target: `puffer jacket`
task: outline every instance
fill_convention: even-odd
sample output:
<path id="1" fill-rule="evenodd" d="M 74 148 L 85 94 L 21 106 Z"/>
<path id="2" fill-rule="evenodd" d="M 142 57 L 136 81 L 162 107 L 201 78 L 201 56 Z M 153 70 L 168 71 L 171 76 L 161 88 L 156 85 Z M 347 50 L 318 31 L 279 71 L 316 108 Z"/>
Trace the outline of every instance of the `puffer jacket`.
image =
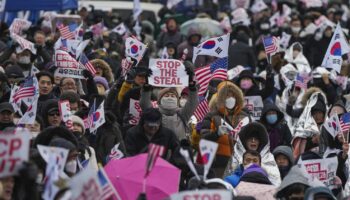
<path id="1" fill-rule="evenodd" d="M 260 142 L 259 146 L 257 150 L 261 156 L 261 165 L 264 170 L 268 173 L 268 177 L 273 185 L 278 186 L 281 182 L 280 174 L 276 163 L 273 155 L 270 151 L 270 146 L 267 132 L 263 125 L 257 122 L 253 122 L 242 128 L 243 129 L 239 132 L 239 136 L 237 142 L 234 147 L 234 154 L 232 158 L 232 169 L 234 170 L 242 163 L 243 159 L 243 155 L 246 150 L 245 144 L 250 135 L 254 133 L 258 133 Z"/>
<path id="2" fill-rule="evenodd" d="M 228 133 L 220 136 L 218 134 L 219 127 L 224 121 L 226 125 L 235 128 L 242 119 L 250 116 L 242 110 L 244 106 L 244 100 L 242 91 L 234 84 L 231 82 L 228 81 L 220 83 L 216 101 L 217 101 L 216 106 L 212 108 L 213 110 L 206 115 L 202 122 L 202 127 L 201 132 L 202 138 L 216 142 L 219 144 L 218 149 L 216 153 L 216 157 L 213 163 L 212 167 L 218 177 L 222 177 L 232 155 L 233 151 L 233 136 Z M 232 93 L 236 100 L 236 104 L 232 111 L 227 110 L 225 106 L 225 102 L 228 93 Z"/>
<path id="3" fill-rule="evenodd" d="M 107 82 L 111 85 L 114 81 L 114 78 L 113 73 L 111 68 L 107 62 L 101 59 L 95 59 L 91 61 L 91 64 L 96 68 L 98 67 L 102 69 L 103 73 L 102 77 L 106 78 Z"/>
<path id="4" fill-rule="evenodd" d="M 163 108 L 158 99 L 158 104 L 159 110 L 162 115 L 162 126 L 173 130 L 179 140 L 189 138 L 190 131 L 187 125 L 197 106 L 199 102 L 197 89 L 195 88 L 194 90 L 190 90 L 188 100 L 185 105 L 185 106 L 181 108 L 169 109 Z M 145 91 L 143 88 L 141 91 L 140 105 L 143 110 L 152 107 L 151 101 L 151 97 L 152 91 Z"/>

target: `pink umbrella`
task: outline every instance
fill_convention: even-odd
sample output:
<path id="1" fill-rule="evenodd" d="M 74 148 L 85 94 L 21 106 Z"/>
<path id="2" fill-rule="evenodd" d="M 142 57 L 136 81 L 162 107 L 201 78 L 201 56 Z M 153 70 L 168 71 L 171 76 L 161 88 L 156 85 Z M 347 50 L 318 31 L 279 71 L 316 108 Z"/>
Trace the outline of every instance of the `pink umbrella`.
<path id="1" fill-rule="evenodd" d="M 142 191 L 144 177 L 147 157 L 147 154 L 141 154 L 139 155 L 119 160 L 111 160 L 104 168 L 108 177 L 119 194 L 122 200 L 135 200 Z M 158 158 L 155 164 L 153 169 L 150 173 L 146 180 L 146 195 L 148 200 L 160 200 L 165 198 L 169 196 L 174 193 L 178 193 L 179 187 L 180 175 L 181 171 L 161 158 Z"/>

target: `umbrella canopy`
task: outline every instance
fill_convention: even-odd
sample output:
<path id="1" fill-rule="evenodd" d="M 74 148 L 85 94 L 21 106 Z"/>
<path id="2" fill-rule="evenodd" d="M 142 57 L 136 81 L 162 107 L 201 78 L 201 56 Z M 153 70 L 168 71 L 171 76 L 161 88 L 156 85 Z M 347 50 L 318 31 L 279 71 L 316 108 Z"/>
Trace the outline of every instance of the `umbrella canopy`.
<path id="1" fill-rule="evenodd" d="M 145 173 L 146 162 L 147 158 L 147 154 L 141 154 L 139 155 L 119 160 L 112 160 L 104 167 L 107 175 L 111 181 L 113 185 L 123 200 L 135 200 L 142 191 L 143 181 Z M 150 173 L 146 180 L 146 191 L 147 199 L 158 200 L 164 199 L 174 193 L 178 192 L 179 188 L 180 175 L 181 171 L 161 158 L 158 158 L 155 164 L 153 169 Z"/>
<path id="2" fill-rule="evenodd" d="M 193 29 L 202 34 L 202 39 L 207 39 L 211 37 L 218 36 L 224 34 L 224 32 L 222 28 L 220 27 L 220 23 L 214 20 L 207 18 L 195 18 L 195 19 L 187 21 L 180 26 L 180 30 L 182 34 L 187 35 L 188 35 L 189 31 Z"/>

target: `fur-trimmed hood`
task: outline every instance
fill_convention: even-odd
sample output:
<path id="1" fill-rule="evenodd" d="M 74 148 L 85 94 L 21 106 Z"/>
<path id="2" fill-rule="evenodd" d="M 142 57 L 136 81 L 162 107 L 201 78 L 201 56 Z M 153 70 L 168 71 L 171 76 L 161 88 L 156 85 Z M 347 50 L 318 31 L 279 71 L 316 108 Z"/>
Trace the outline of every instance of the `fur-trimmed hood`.
<path id="1" fill-rule="evenodd" d="M 324 97 L 325 96 L 326 96 L 320 88 L 316 87 L 309 87 L 311 88 L 307 89 L 302 98 L 301 103 L 304 107 L 306 106 L 307 102 L 310 98 L 313 93 L 318 92 L 322 93 Z"/>
<path id="2" fill-rule="evenodd" d="M 256 136 L 259 140 L 260 143 L 257 151 L 261 152 L 261 151 L 269 142 L 268 134 L 266 129 L 261 123 L 255 122 L 251 122 L 242 128 L 242 129 L 239 133 L 239 138 L 242 143 L 242 144 L 246 150 L 245 142 L 246 144 L 247 139 L 251 137 L 252 136 Z"/>
<path id="3" fill-rule="evenodd" d="M 103 71 L 103 76 L 108 82 L 110 85 L 114 80 L 114 78 L 111 68 L 107 62 L 101 59 L 93 59 L 95 60 L 91 60 L 91 64 L 96 68 L 98 67 L 102 69 Z"/>
<path id="4" fill-rule="evenodd" d="M 216 109 L 220 112 L 222 112 L 226 110 L 225 105 L 225 101 L 227 97 L 228 93 L 233 93 L 234 97 L 236 100 L 236 104 L 234 108 L 234 112 L 237 113 L 238 113 L 243 109 L 244 105 L 244 96 L 242 90 L 237 86 L 233 83 L 229 81 L 223 81 L 225 82 L 221 82 L 218 86 L 218 90 L 217 97 L 216 102 L 217 100 Z"/>

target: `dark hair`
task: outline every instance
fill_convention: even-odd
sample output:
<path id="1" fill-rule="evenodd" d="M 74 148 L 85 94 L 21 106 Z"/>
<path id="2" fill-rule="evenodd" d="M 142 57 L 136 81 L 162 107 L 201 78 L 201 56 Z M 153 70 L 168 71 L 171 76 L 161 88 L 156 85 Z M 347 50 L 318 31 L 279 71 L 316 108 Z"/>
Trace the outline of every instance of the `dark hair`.
<path id="1" fill-rule="evenodd" d="M 45 36 L 45 32 L 41 31 L 43 30 L 38 30 L 36 31 L 35 31 L 34 35 L 39 34 L 41 34 Z"/>
<path id="2" fill-rule="evenodd" d="M 45 71 L 40 71 L 40 72 L 36 74 L 36 76 L 38 80 L 39 81 L 41 77 L 45 76 L 49 77 L 52 84 L 54 83 L 54 79 L 53 75 L 49 72 Z"/>
<path id="3" fill-rule="evenodd" d="M 63 84 L 63 81 L 68 78 L 71 78 L 69 77 L 64 77 L 60 79 L 60 86 L 64 85 Z M 72 78 L 74 81 L 76 85 L 77 83 L 76 79 Z"/>
<path id="4" fill-rule="evenodd" d="M 308 187 L 308 186 L 303 184 L 297 183 L 293 183 L 295 184 L 292 184 L 285 188 L 283 193 L 285 198 L 287 198 L 291 195 L 295 193 L 298 193 L 305 192 Z"/>
<path id="5" fill-rule="evenodd" d="M 254 150 L 246 150 L 243 154 L 243 161 L 245 157 L 248 153 L 249 154 L 253 156 L 255 156 L 259 158 L 259 162 L 260 164 L 262 159 L 260 153 L 258 151 Z"/>
<path id="6" fill-rule="evenodd" d="M 71 103 L 75 103 L 80 101 L 80 97 L 76 92 L 70 91 L 67 91 L 63 92 L 60 96 L 60 100 L 67 100 Z"/>

